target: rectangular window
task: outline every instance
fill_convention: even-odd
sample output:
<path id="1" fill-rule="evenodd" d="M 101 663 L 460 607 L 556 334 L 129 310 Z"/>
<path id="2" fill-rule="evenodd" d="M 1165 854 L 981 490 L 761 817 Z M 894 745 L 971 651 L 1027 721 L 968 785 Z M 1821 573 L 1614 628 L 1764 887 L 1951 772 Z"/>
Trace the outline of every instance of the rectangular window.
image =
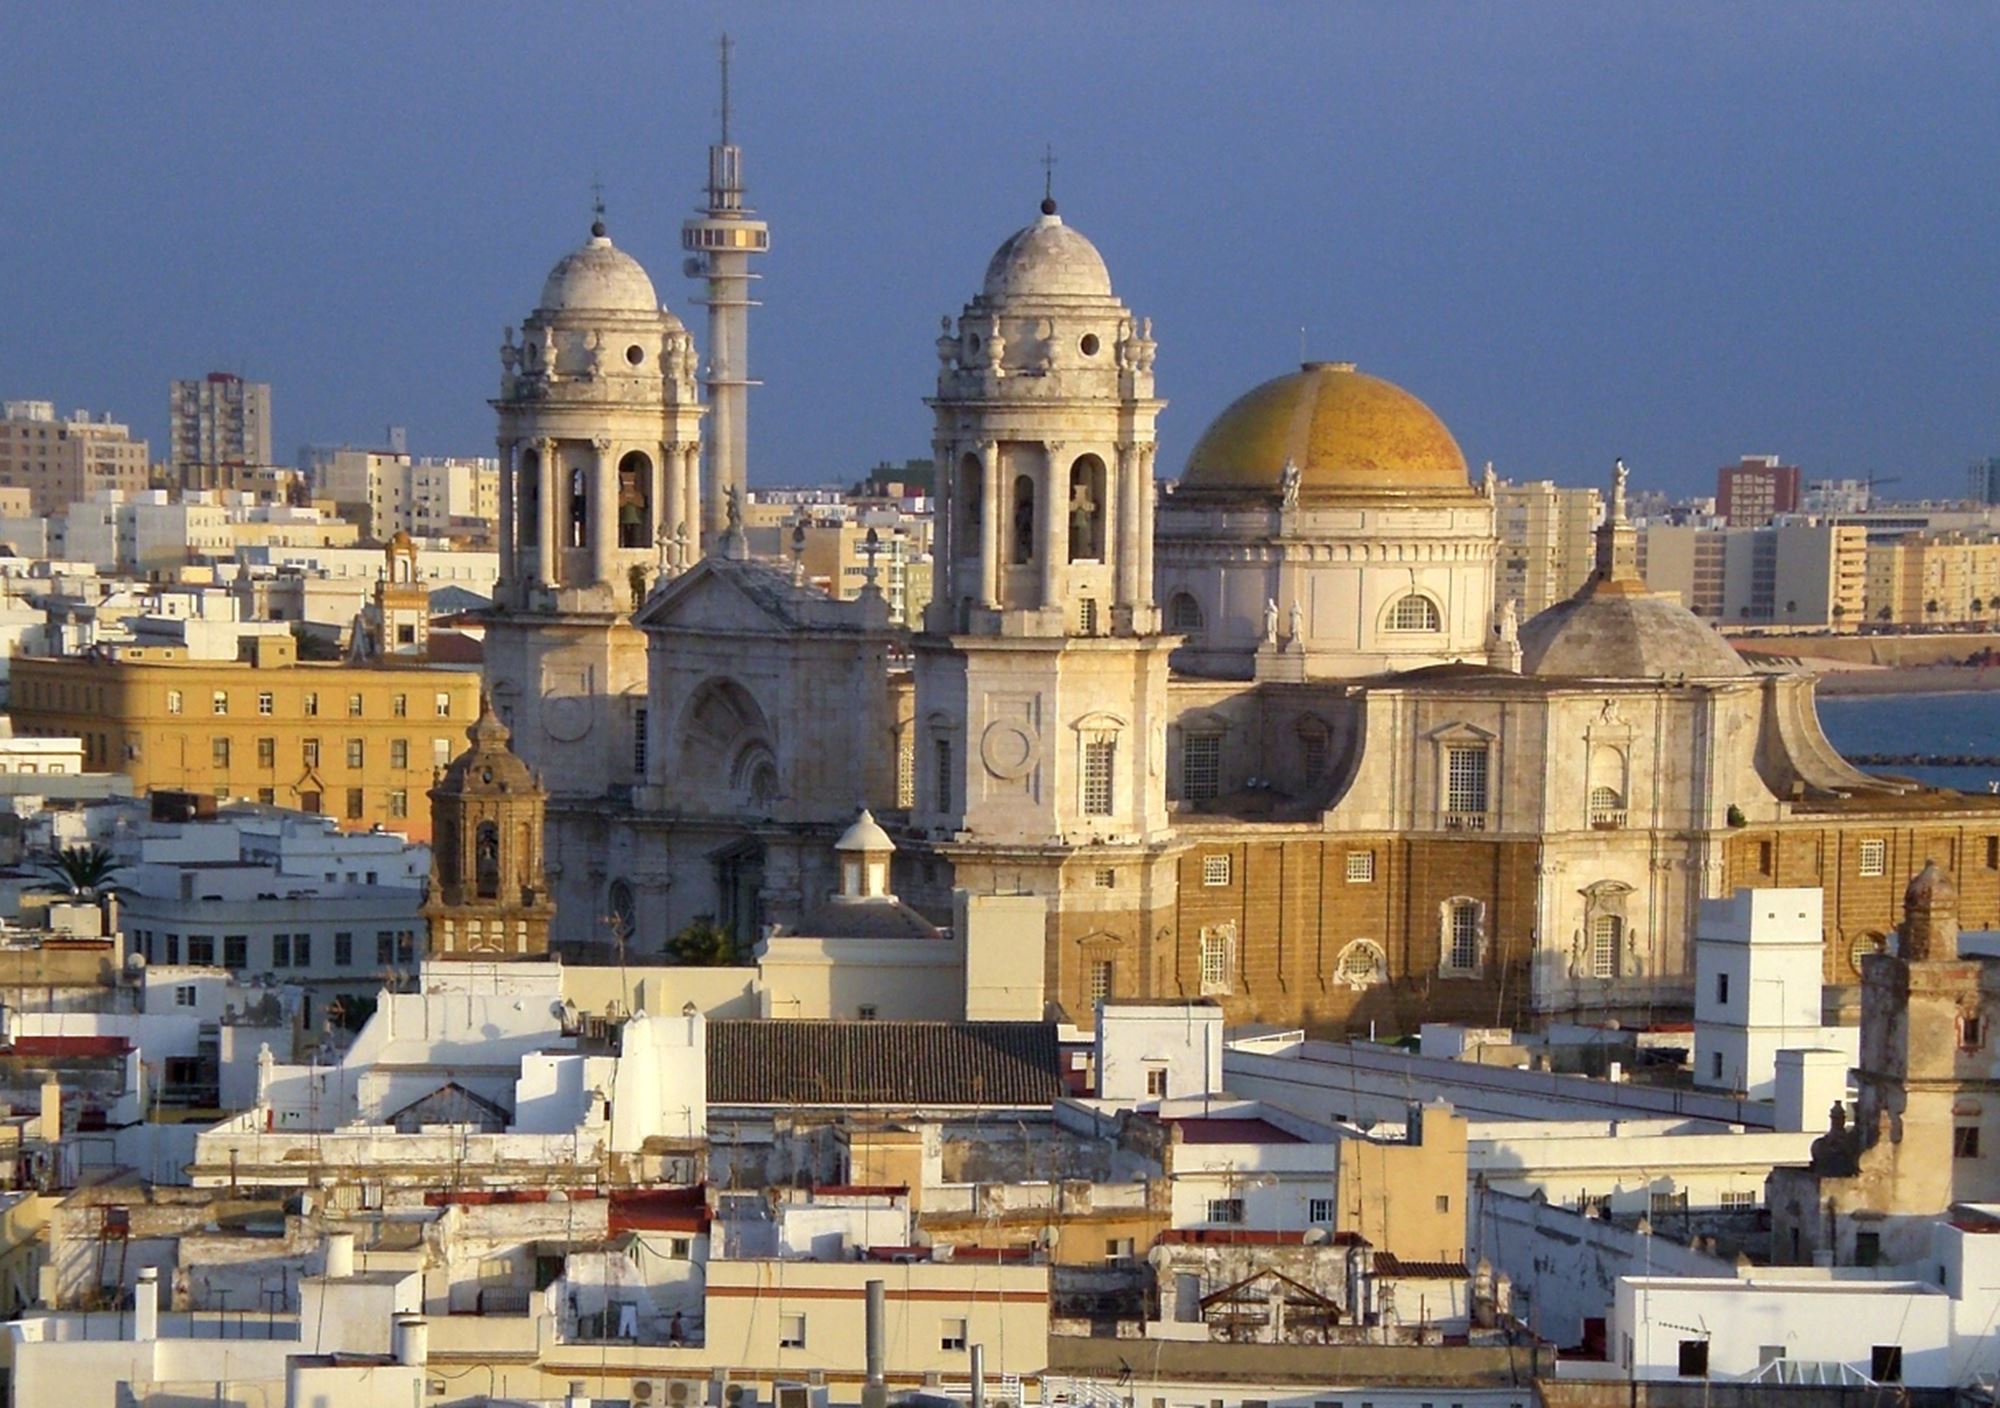
<path id="1" fill-rule="evenodd" d="M 304 697 L 304 712 L 306 717 L 317 717 L 319 713 L 319 696 L 317 692 L 307 692 Z"/>
<path id="2" fill-rule="evenodd" d="M 299 795 L 299 809 L 308 814 L 319 814 L 322 809 L 322 794 L 317 791 L 302 791 Z"/>
<path id="3" fill-rule="evenodd" d="M 303 766 L 307 768 L 318 768 L 320 761 L 320 740 L 315 738 L 302 739 L 301 749 Z"/>
<path id="4" fill-rule="evenodd" d="M 965 1318 L 947 1317 L 940 1322 L 940 1351 L 964 1351 L 967 1346 L 967 1322 Z"/>
<path id="5" fill-rule="evenodd" d="M 226 935 L 223 939 L 223 966 L 233 971 L 239 971 L 247 967 L 247 935 Z"/>
<path id="6" fill-rule="evenodd" d="M 352 967 L 353 957 L 353 935 L 349 932 L 337 932 L 334 936 L 334 964 L 339 967 Z"/>
<path id="7" fill-rule="evenodd" d="M 1089 985 L 1088 994 L 1093 1005 L 1109 1000 L 1113 994 L 1115 970 L 1113 960 L 1096 960 L 1089 965 L 1088 976 Z"/>
<path id="8" fill-rule="evenodd" d="M 348 700 L 348 717 L 361 717 L 363 713 L 363 696 L 359 693 L 350 693 Z"/>
<path id="9" fill-rule="evenodd" d="M 1450 912 L 1450 940 L 1449 963 L 1452 968 L 1461 972 L 1475 971 L 1479 966 L 1480 928 L 1480 908 L 1475 902 L 1461 901 L 1452 906 Z"/>
<path id="10" fill-rule="evenodd" d="M 407 717 L 408 711 L 408 698 L 406 694 L 398 693 L 392 697 L 392 713 L 394 717 L 400 718 Z"/>
<path id="11" fill-rule="evenodd" d="M 404 789 L 392 789 L 388 794 L 388 813 L 391 818 L 400 819 L 407 818 L 409 811 L 408 792 Z"/>
<path id="12" fill-rule="evenodd" d="M 636 775 L 643 779 L 646 773 L 648 740 L 647 735 L 648 711 L 642 708 L 634 711 L 633 757 L 633 768 Z"/>
<path id="13" fill-rule="evenodd" d="M 1367 851 L 1349 852 L 1346 857 L 1346 879 L 1348 883 L 1372 883 L 1374 876 L 1374 853 Z"/>
<path id="14" fill-rule="evenodd" d="M 1753 1191 L 1724 1191 L 1719 1198 L 1719 1206 L 1726 1210 L 1738 1210 L 1753 1209 L 1758 1206 L 1760 1195 Z"/>
<path id="15" fill-rule="evenodd" d="M 1124 1264 L 1133 1261 L 1136 1252 L 1135 1239 L 1130 1237 L 1108 1238 L 1105 1243 L 1105 1261 L 1110 1264 Z"/>
<path id="16" fill-rule="evenodd" d="M 294 966 L 300 968 L 309 967 L 311 963 L 311 938 L 309 934 L 302 933 L 293 936 L 292 954 Z"/>
<path id="17" fill-rule="evenodd" d="M 1483 746 L 1455 746 L 1447 748 L 1447 785 L 1446 812 L 1451 817 L 1483 819 L 1488 807 L 1488 750 Z"/>
<path id="18" fill-rule="evenodd" d="M 365 766 L 365 741 L 361 739 L 347 739 L 345 745 L 346 766 L 350 769 L 359 770 Z"/>
<path id="19" fill-rule="evenodd" d="M 449 692 L 439 691 L 434 694 L 434 706 L 435 716 L 439 718 L 451 718 L 451 698 Z"/>
<path id="20" fill-rule="evenodd" d="M 1448 1214 L 1451 1209 L 1451 1200 L 1449 1194 L 1440 1194 L 1435 1196 L 1435 1212 L 1442 1214 Z"/>
<path id="21" fill-rule="evenodd" d="M 1591 957 L 1593 977 L 1601 979 L 1615 978 L 1618 973 L 1618 947 L 1623 923 L 1617 916 L 1599 915 L 1592 920 L 1592 942 Z"/>
<path id="22" fill-rule="evenodd" d="M 217 715 L 227 715 L 229 711 L 229 702 L 227 690 L 215 690 L 212 694 L 212 714 Z"/>
<path id="23" fill-rule="evenodd" d="M 1095 636 L 1098 632 L 1098 599 L 1086 597 L 1079 601 L 1079 634 L 1086 636 Z"/>
<path id="24" fill-rule="evenodd" d="M 287 934 L 274 934 L 272 942 L 272 952 L 271 965 L 274 969 L 287 968 L 291 965 L 291 937 Z"/>
<path id="25" fill-rule="evenodd" d="M 174 987 L 175 1006 L 193 1008 L 196 1004 L 196 998 L 197 990 L 194 984 L 185 984 Z"/>
<path id="26" fill-rule="evenodd" d="M 215 958 L 215 947 L 213 935 L 189 935 L 187 942 L 188 961 L 191 965 L 202 966 L 213 966 Z"/>
<path id="27" fill-rule="evenodd" d="M 778 1348 L 783 1349 L 803 1349 L 806 1345 L 806 1317 L 802 1314 L 781 1314 L 778 1318 Z"/>
<path id="28" fill-rule="evenodd" d="M 1311 1198 L 1308 1202 L 1308 1221 L 1319 1224 L 1329 1224 L 1336 1220 L 1334 1199 L 1328 1198 Z"/>
<path id="29" fill-rule="evenodd" d="M 1723 1077 L 1724 1065 L 1724 1054 L 1719 1050 L 1712 1053 L 1712 1067 L 1711 1078 L 1716 1081 L 1720 1081 Z"/>
<path id="30" fill-rule="evenodd" d="M 346 817 L 350 820 L 359 820 L 365 816 L 365 802 L 364 789 L 356 787 L 346 789 Z"/>
<path id="31" fill-rule="evenodd" d="M 274 712 L 274 697 L 271 691 L 260 691 L 257 697 L 257 711 L 260 716 L 271 716 Z"/>
<path id="32" fill-rule="evenodd" d="M 178 964 L 180 960 L 180 936 L 170 933 L 165 936 L 165 960 L 169 965 Z"/>
<path id="33" fill-rule="evenodd" d="M 1151 1067 L 1146 1072 L 1146 1088 L 1149 1097 L 1166 1098 L 1168 1085 L 1168 1070 L 1164 1067 Z"/>
<path id="34" fill-rule="evenodd" d="M 1953 1153 L 1955 1158 L 1963 1159 L 1978 1158 L 1980 1151 L 1980 1128 L 1976 1125 L 1961 1125 L 1955 1127 L 1953 1133 Z"/>
<path id="35" fill-rule="evenodd" d="M 1985 839 L 1985 860 L 1986 868 L 1994 870 L 2000 870 L 2000 836 L 1990 836 Z"/>
<path id="36" fill-rule="evenodd" d="M 1678 1354 L 1678 1373 L 1681 1377 L 1704 1378 L 1708 1375 L 1709 1343 L 1706 1339 L 1687 1339 L 1679 1341 Z"/>
<path id="37" fill-rule="evenodd" d="M 1093 739 L 1084 744 L 1083 768 L 1082 813 L 1091 816 L 1108 816 L 1113 814 L 1113 790 L 1115 766 L 1115 740 Z"/>
<path id="38" fill-rule="evenodd" d="M 1200 962 L 1201 985 L 1204 992 L 1226 991 L 1229 979 L 1229 942 L 1226 934 L 1206 934 L 1201 937 Z"/>
<path id="39" fill-rule="evenodd" d="M 1245 1216 L 1243 1200 L 1238 1198 L 1209 1199 L 1207 1206 L 1207 1221 L 1219 1225 L 1242 1225 Z"/>
<path id="40" fill-rule="evenodd" d="M 166 710 L 169 715 L 177 716 L 183 713 L 183 695 L 181 690 L 171 689 L 166 692 Z"/>
<path id="41" fill-rule="evenodd" d="M 1184 736 L 1182 744 L 1182 798 L 1189 802 L 1202 802 L 1214 800 L 1220 794 L 1220 772 L 1221 736 L 1216 734 L 1192 734 Z"/>
<path id="42" fill-rule="evenodd" d="M 227 769 L 230 763 L 230 739 L 226 737 L 217 737 L 212 740 L 212 762 L 215 767 Z"/>
<path id="43" fill-rule="evenodd" d="M 408 739 L 391 739 L 390 746 L 390 765 L 393 770 L 407 770 L 409 763 Z"/>
<path id="44" fill-rule="evenodd" d="M 1729 973 L 1717 973 L 1716 991 L 1718 1005 L 1727 1005 L 1729 998 Z"/>
<path id="45" fill-rule="evenodd" d="M 1863 877 L 1882 877 L 1886 870 L 1886 841 L 1879 839 L 1864 839 L 1859 844 L 1859 875 Z"/>
<path id="46" fill-rule="evenodd" d="M 1878 1384 L 1900 1383 L 1902 1379 L 1902 1361 L 1903 1353 L 1901 1345 L 1877 1345 L 1872 1347 L 1870 1376 Z"/>
<path id="47" fill-rule="evenodd" d="M 259 768 L 275 768 L 275 738 L 265 737 L 257 739 L 257 761 Z"/>
<path id="48" fill-rule="evenodd" d="M 1117 880 L 1117 873 L 1115 869 L 1102 868 L 1095 871 L 1094 876 L 1094 883 L 1097 888 L 1109 890 L 1116 888 Z"/>
<path id="49" fill-rule="evenodd" d="M 1854 1265 L 1861 1267 L 1872 1267 L 1878 1264 L 1880 1257 L 1880 1233 L 1873 1231 L 1857 1231 L 1855 1240 Z"/>
<path id="50" fill-rule="evenodd" d="M 1306 781 L 1317 781 L 1325 774 L 1329 755 L 1329 741 L 1327 733 L 1314 729 L 1301 735 L 1304 770 Z"/>
<path id="51" fill-rule="evenodd" d="M 392 931 L 378 931 L 376 938 L 376 960 L 379 965 L 386 966 L 393 964 L 395 959 L 394 935 Z"/>
<path id="52" fill-rule="evenodd" d="M 952 809 L 953 788 L 952 783 L 952 746 L 949 738 L 937 738 L 934 744 L 936 766 L 935 797 L 936 811 L 949 814 Z"/>
<path id="53" fill-rule="evenodd" d="M 1232 858 L 1226 854 L 1213 854 L 1202 857 L 1202 878 L 1204 886 L 1213 887 L 1230 885 L 1232 873 Z"/>

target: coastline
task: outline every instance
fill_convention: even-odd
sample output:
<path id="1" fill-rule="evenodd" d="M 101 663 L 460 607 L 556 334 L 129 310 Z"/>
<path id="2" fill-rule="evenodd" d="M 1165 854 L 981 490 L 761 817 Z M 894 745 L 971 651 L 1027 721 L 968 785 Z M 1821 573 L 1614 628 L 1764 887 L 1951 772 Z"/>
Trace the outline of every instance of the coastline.
<path id="1" fill-rule="evenodd" d="M 1894 668 L 1828 669 L 1818 675 L 1817 693 L 1823 697 L 1846 696 L 1958 694 L 2000 691 L 2000 666 L 1984 667 L 1947 665 Z M 1811 670 L 1815 662 L 1802 660 L 1802 665 Z"/>

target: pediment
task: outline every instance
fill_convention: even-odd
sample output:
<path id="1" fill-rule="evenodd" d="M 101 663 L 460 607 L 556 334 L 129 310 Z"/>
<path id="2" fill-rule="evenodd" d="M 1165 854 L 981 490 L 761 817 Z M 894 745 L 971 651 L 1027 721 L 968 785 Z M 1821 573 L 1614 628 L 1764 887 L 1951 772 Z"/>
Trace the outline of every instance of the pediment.
<path id="1" fill-rule="evenodd" d="M 798 624 L 796 617 L 783 606 L 783 594 L 797 590 L 777 573 L 758 564 L 723 563 L 709 557 L 654 591 L 634 619 L 641 629 L 706 631 L 790 629 Z M 753 573 L 762 580 L 747 580 Z"/>
<path id="2" fill-rule="evenodd" d="M 1427 740 L 1439 744 L 1463 743 L 1468 744 L 1491 744 L 1498 735 L 1463 720 L 1454 720 L 1435 727 L 1424 735 Z"/>

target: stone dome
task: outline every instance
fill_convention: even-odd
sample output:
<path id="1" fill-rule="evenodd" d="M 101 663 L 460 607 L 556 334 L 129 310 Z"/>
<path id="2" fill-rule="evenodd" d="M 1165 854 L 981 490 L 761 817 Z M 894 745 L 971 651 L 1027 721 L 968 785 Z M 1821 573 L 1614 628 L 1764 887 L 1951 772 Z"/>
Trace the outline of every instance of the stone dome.
<path id="1" fill-rule="evenodd" d="M 1604 679 L 1712 679 L 1745 677 L 1754 672 L 1722 637 L 1681 605 L 1677 597 L 1638 590 L 1616 590 L 1628 584 L 1592 582 L 1575 596 L 1540 613 L 1520 627 L 1521 671 L 1528 675 Z"/>
<path id="2" fill-rule="evenodd" d="M 895 850 L 893 841 L 872 815 L 871 811 L 864 808 L 855 821 L 837 841 L 834 849 L 838 852 L 890 852 Z"/>
<path id="3" fill-rule="evenodd" d="M 1180 484 L 1183 489 L 1269 493 L 1280 490 L 1286 463 L 1297 464 L 1302 496 L 1409 494 L 1471 494 L 1464 454 L 1443 422 L 1421 400 L 1389 381 L 1358 372 L 1352 363 L 1310 362 L 1300 369 L 1259 385 L 1232 403 L 1208 426 L 1191 453 Z"/>
<path id="4" fill-rule="evenodd" d="M 452 762 L 444 771 L 437 790 L 449 793 L 531 793 L 538 790 L 530 769 L 509 747 L 511 732 L 494 712 L 489 701 L 483 700 L 481 714 L 466 731 L 471 747 Z"/>
<path id="5" fill-rule="evenodd" d="M 984 277 L 984 297 L 995 302 L 1025 298 L 1108 298 L 1113 294 L 1108 268 L 1095 246 L 1084 236 L 1065 224 L 1047 201 L 1042 216 L 1007 239 L 993 254 Z"/>
<path id="6" fill-rule="evenodd" d="M 540 310 L 547 312 L 578 311 L 659 314 L 660 306 L 653 283 L 637 260 L 614 246 L 599 223 L 593 226 L 591 239 L 558 262 L 547 277 L 540 301 Z"/>

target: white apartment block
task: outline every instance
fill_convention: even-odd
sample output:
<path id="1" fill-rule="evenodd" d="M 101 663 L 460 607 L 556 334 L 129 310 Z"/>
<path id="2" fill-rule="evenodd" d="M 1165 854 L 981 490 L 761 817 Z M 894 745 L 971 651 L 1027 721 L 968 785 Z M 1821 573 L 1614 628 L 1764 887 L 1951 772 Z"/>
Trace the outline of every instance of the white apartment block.
<path id="1" fill-rule="evenodd" d="M 401 451 L 308 447 L 300 452 L 315 498 L 333 500 L 340 515 L 358 524 L 364 537 L 383 542 L 399 531 L 418 537 L 486 537 L 499 512 L 499 469 L 497 460 L 474 458 L 415 458 Z"/>
<path id="2" fill-rule="evenodd" d="M 148 446 L 144 440 L 133 440 L 126 425 L 113 422 L 107 414 L 94 419 L 87 410 L 76 410 L 70 418 L 58 418 L 52 402 L 14 399 L 0 406 L 0 491 L 25 488 L 29 499 L 23 511 L 39 517 L 59 513 L 70 503 L 105 490 L 132 492 L 145 489 L 149 474 Z M 17 512 L 18 505 L 9 504 L 8 513 Z"/>
<path id="3" fill-rule="evenodd" d="M 1594 530 L 1601 513 L 1601 495 L 1596 488 L 1566 488 L 1547 480 L 1518 483 L 1503 481 L 1496 486 L 1496 524 L 1501 538 L 1495 597 L 1497 601 L 1515 600 L 1520 618 L 1525 619 L 1575 594 L 1594 568 Z"/>

